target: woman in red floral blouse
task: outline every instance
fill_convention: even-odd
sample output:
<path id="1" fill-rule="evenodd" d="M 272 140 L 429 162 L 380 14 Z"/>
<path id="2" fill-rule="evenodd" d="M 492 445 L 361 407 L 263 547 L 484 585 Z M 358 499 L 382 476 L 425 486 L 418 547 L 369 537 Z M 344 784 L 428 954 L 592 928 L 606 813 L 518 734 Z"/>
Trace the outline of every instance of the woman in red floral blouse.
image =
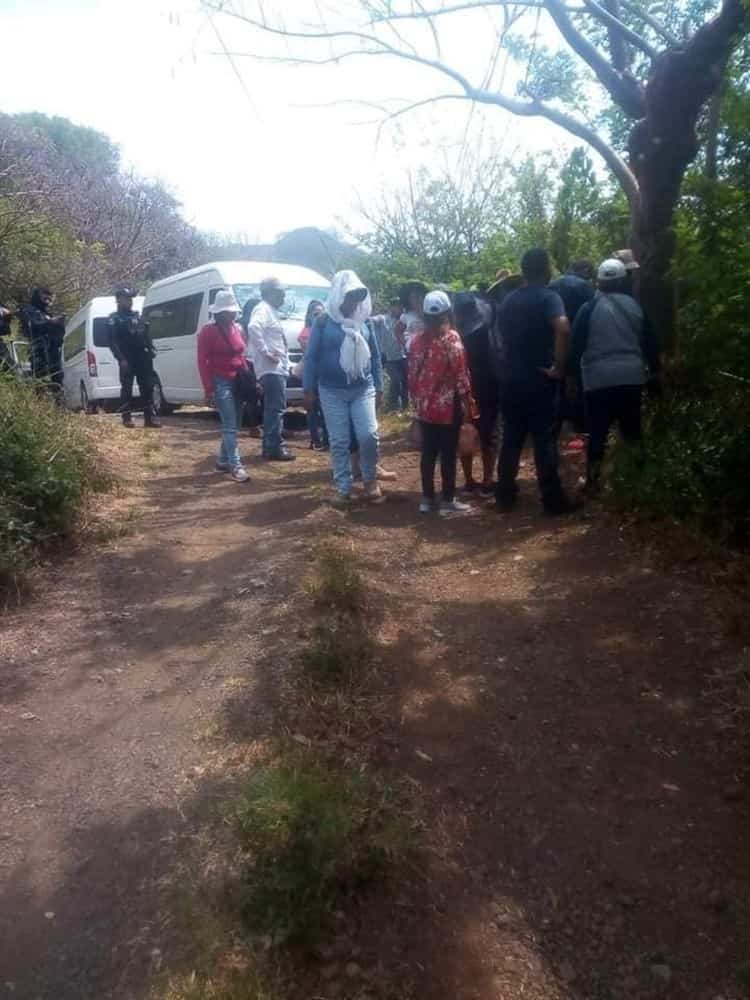
<path id="1" fill-rule="evenodd" d="M 471 393 L 470 378 L 463 344 L 459 335 L 451 326 L 451 304 L 446 292 L 432 291 L 424 299 L 424 331 L 413 338 L 409 348 L 409 391 L 422 432 L 421 472 L 423 497 L 419 510 L 425 514 L 435 509 L 434 471 L 438 454 L 441 460 L 442 495 L 439 512 L 444 515 L 467 512 L 471 508 L 455 499 L 456 467 L 460 428 L 465 419 L 471 422 L 475 408 Z"/>

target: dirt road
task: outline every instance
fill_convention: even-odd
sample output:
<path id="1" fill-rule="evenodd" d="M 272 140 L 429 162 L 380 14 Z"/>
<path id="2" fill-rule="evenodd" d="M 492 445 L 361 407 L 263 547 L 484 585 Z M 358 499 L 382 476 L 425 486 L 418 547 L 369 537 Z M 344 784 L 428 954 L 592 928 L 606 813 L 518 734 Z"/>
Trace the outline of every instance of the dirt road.
<path id="1" fill-rule="evenodd" d="M 165 465 L 149 476 L 134 533 L 81 553 L 51 569 L 34 602 L 3 620 L 0 641 L 0 794 L 0 996 L 62 1000 L 144 997 L 155 971 L 170 960 L 160 883 L 202 803 L 216 794 L 216 771 L 205 773 L 212 735 L 221 719 L 221 753 L 230 755 L 272 726 L 273 681 L 285 665 L 267 666 L 277 641 L 280 658 L 299 626 L 299 587 L 314 539 L 333 530 L 351 540 L 377 606 L 379 663 L 388 720 L 372 737 L 372 761 L 386 774 L 413 787 L 424 811 L 428 864 L 418 897 L 396 900 L 407 916 L 394 923 L 375 905 L 358 930 L 364 957 L 424 1000 L 658 997 L 737 1000 L 750 995 L 750 872 L 747 746 L 731 712 L 710 693 L 712 671 L 734 667 L 742 655 L 741 637 L 729 636 L 724 598 L 685 570 L 661 570 L 603 514 L 558 525 L 541 518 L 529 483 L 517 513 L 503 518 L 482 510 L 462 520 L 421 519 L 416 512 L 416 461 L 391 442 L 384 450 L 400 477 L 385 506 L 341 514 L 326 507 L 327 458 L 307 452 L 300 434 L 294 467 L 247 463 L 254 481 L 243 488 L 212 472 L 217 429 L 207 416 L 175 415 L 162 432 Z M 251 685 L 251 703 L 237 713 L 236 691 Z M 257 456 L 258 442 L 244 442 L 246 452 Z"/>

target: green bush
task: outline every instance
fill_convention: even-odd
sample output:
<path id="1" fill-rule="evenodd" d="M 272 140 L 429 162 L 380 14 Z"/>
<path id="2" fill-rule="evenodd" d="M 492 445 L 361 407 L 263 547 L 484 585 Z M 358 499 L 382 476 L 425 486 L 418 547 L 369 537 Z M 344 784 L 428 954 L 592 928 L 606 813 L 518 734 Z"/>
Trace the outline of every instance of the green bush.
<path id="1" fill-rule="evenodd" d="M 364 604 L 365 588 L 351 549 L 347 550 L 339 544 L 329 542 L 319 545 L 316 555 L 316 567 L 315 574 L 309 584 L 308 589 L 316 605 L 323 608 L 348 613 L 356 614 L 362 610 Z"/>
<path id="2" fill-rule="evenodd" d="M 750 424 L 747 418 L 750 392 L 725 390 L 699 393 L 680 390 L 652 408 L 647 417 L 643 445 L 639 448 L 621 446 L 615 451 L 611 479 L 614 495 L 643 513 L 689 522 L 699 529 L 732 543 L 745 544 L 750 540 Z"/>
<path id="3" fill-rule="evenodd" d="M 410 845 L 410 831 L 387 792 L 366 776 L 315 763 L 292 760 L 258 772 L 249 782 L 244 793 L 231 810 L 243 845 L 249 854 L 244 911 L 252 926 L 274 935 L 275 940 L 311 947 L 329 926 L 335 911 L 373 882 L 386 876 L 390 868 L 404 857 Z"/>
<path id="4" fill-rule="evenodd" d="M 24 570 L 35 556 L 49 549 L 72 534 L 87 494 L 106 485 L 106 479 L 99 469 L 95 449 L 77 418 L 63 412 L 47 397 L 28 384 L 20 383 L 10 377 L 0 377 L 0 590 L 15 587 Z"/>

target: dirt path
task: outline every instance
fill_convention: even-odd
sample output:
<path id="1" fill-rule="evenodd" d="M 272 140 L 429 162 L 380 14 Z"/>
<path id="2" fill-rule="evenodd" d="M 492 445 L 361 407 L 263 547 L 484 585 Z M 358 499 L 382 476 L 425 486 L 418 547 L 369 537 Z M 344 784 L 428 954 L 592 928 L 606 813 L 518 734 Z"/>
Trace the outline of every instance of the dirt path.
<path id="1" fill-rule="evenodd" d="M 406 453 L 387 456 L 401 478 L 387 505 L 343 515 L 323 507 L 326 459 L 302 449 L 294 468 L 250 464 L 254 484 L 242 489 L 212 473 L 216 428 L 206 417 L 177 415 L 162 432 L 169 463 L 147 482 L 143 516 L 134 534 L 58 566 L 37 601 L 5 620 L 0 641 L 0 793 L 0 995 L 48 1000 L 142 997 L 169 939 L 161 920 L 160 882 L 197 807 L 215 793 L 215 778 L 206 779 L 207 735 L 221 718 L 231 747 L 240 748 L 272 724 L 266 711 L 284 664 L 267 665 L 274 648 L 286 651 L 298 626 L 298 588 L 312 540 L 333 529 L 350 537 L 379 607 L 379 669 L 391 721 L 372 740 L 372 759 L 386 773 L 412 786 L 425 812 L 429 862 L 418 898 L 398 901 L 407 915 L 394 924 L 375 906 L 360 928 L 365 955 L 428 1000 L 657 997 L 737 1000 L 750 994 L 750 864 L 745 744 L 706 690 L 711 669 L 734 665 L 741 653 L 718 596 L 684 572 L 659 570 L 605 519 L 577 520 L 560 527 L 538 517 L 530 487 L 517 514 L 505 519 L 483 511 L 463 520 L 420 519 L 414 510 L 415 460 Z M 250 704 L 234 698 L 251 684 Z"/>

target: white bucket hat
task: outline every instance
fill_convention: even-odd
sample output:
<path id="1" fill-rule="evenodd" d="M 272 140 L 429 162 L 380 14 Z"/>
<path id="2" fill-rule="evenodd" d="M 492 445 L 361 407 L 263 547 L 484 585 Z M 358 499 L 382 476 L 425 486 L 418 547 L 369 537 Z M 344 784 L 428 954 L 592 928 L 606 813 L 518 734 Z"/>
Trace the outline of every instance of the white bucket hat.
<path id="1" fill-rule="evenodd" d="M 224 289 L 217 293 L 214 303 L 211 305 L 210 310 L 214 315 L 223 312 L 231 312 L 238 313 L 241 311 L 239 303 L 231 289 Z"/>

